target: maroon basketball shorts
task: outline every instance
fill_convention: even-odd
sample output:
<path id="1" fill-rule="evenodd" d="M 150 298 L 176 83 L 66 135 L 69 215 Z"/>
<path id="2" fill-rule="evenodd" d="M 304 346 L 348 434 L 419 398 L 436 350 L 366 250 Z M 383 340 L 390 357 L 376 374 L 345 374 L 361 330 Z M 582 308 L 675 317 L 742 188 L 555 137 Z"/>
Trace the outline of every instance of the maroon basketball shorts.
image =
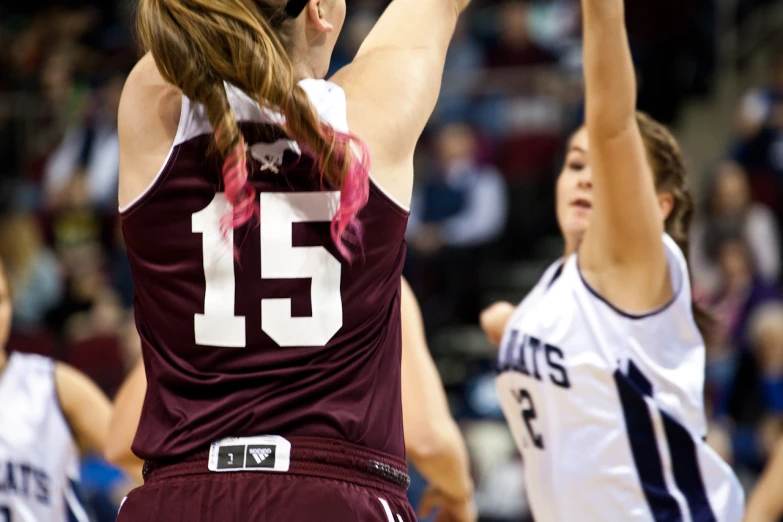
<path id="1" fill-rule="evenodd" d="M 284 438 L 275 436 L 223 439 L 208 450 L 173 462 L 148 462 L 145 466 L 145 484 L 130 493 L 120 509 L 117 522 L 416 522 L 416 517 L 405 495 L 409 482 L 406 463 L 402 459 L 343 442 L 314 438 Z"/>

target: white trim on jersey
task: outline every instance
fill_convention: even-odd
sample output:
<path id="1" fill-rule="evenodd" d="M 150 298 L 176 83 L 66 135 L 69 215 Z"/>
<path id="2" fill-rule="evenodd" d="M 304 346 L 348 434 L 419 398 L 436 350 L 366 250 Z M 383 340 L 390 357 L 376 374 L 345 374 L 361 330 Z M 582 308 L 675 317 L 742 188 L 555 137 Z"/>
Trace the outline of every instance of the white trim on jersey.
<path id="1" fill-rule="evenodd" d="M 181 109 L 177 132 L 173 143 L 162 166 L 147 188 L 130 203 L 119 208 L 120 214 L 126 214 L 140 205 L 158 184 L 161 178 L 176 159 L 172 157 L 177 146 L 202 135 L 211 134 L 213 130 L 206 113 L 206 109 L 202 104 L 192 103 L 183 93 Z M 345 94 L 342 88 L 331 82 L 323 80 L 306 79 L 299 82 L 299 86 L 304 89 L 322 121 L 341 133 L 348 133 L 347 106 Z M 258 103 L 238 88 L 226 83 L 225 87 L 228 100 L 238 122 L 248 122 L 280 124 L 285 121 L 283 116 L 266 108 L 262 108 Z M 370 175 L 370 180 L 389 201 L 404 211 L 409 212 L 410 208 L 400 202 L 386 190 Z"/>
<path id="2" fill-rule="evenodd" d="M 187 120 L 190 115 L 190 100 L 183 94 L 181 98 L 181 111 L 176 135 L 173 143 L 162 166 L 147 188 L 129 203 L 124 206 L 120 206 L 118 210 L 120 214 L 126 213 L 136 206 L 141 200 L 145 199 L 148 194 L 157 184 L 160 178 L 168 168 L 177 145 L 184 143 L 183 135 L 185 131 Z"/>
<path id="3" fill-rule="evenodd" d="M 67 508 L 77 522 L 91 522 L 88 515 L 78 498 L 73 488 L 73 484 L 69 484 L 64 493 Z"/>

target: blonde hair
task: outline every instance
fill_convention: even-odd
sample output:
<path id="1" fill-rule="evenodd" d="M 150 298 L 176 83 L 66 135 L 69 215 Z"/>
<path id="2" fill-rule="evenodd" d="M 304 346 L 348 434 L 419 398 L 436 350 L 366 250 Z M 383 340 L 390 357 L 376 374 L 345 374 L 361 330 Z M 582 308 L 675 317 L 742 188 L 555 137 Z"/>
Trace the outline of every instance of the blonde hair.
<path id="1" fill-rule="evenodd" d="M 332 235 L 338 248 L 344 256 L 351 257 L 340 241 L 343 233 L 366 203 L 369 195 L 369 151 L 363 142 L 352 136 L 338 132 L 321 122 L 305 91 L 295 80 L 293 66 L 280 37 L 292 19 L 287 15 L 284 2 L 275 0 L 140 0 L 137 16 L 138 30 L 145 48 L 150 51 L 163 78 L 178 88 L 189 98 L 203 105 L 214 131 L 214 147 L 223 164 L 222 171 L 224 190 L 233 210 L 224 222 L 224 231 L 246 224 L 255 214 L 255 190 L 249 182 L 245 156 L 245 141 L 227 97 L 224 82 L 237 87 L 261 105 L 284 116 L 283 130 L 314 158 L 322 186 L 341 191 L 340 206 L 332 223 Z M 357 158 L 354 147 L 360 151 Z"/>

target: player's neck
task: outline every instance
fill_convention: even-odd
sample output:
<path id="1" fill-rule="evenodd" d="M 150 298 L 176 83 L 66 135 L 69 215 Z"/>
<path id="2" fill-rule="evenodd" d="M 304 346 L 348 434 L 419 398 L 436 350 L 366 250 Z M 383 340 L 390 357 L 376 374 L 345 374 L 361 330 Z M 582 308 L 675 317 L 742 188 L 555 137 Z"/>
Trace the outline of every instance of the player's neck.
<path id="1" fill-rule="evenodd" d="M 8 357 L 6 353 L 4 352 L 4 348 L 0 348 L 0 375 L 2 374 L 6 367 L 8 363 Z"/>
<path id="2" fill-rule="evenodd" d="M 313 66 L 309 64 L 306 59 L 299 59 L 297 51 L 292 51 L 291 58 L 293 66 L 293 73 L 294 79 L 297 83 L 302 80 L 315 78 L 315 70 Z"/>

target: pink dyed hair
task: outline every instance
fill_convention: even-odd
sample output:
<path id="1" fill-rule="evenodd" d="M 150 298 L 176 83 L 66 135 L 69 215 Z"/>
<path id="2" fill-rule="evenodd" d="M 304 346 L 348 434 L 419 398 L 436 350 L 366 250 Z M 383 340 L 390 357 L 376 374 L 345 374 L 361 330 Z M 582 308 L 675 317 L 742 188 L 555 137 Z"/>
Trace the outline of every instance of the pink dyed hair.
<path id="1" fill-rule="evenodd" d="M 331 236 L 340 254 L 350 262 L 354 256 L 346 244 L 346 231 L 350 236 L 350 242 L 361 246 L 361 226 L 356 217 L 369 199 L 369 184 L 370 154 L 367 145 L 358 137 L 334 130 L 331 126 L 321 123 L 320 134 L 323 139 L 334 144 L 334 153 L 345 170 L 345 174 L 340 191 L 340 204 L 330 226 Z M 253 217 L 258 215 L 258 210 L 255 204 L 256 191 L 249 181 L 244 138 L 240 131 L 238 144 L 225 160 L 222 169 L 222 175 L 225 195 L 232 207 L 232 211 L 222 218 L 221 225 L 225 235 L 251 221 Z M 316 168 L 320 174 L 322 189 L 324 171 L 329 159 L 325 153 L 316 158 Z M 219 139 L 219 131 L 215 131 L 215 141 Z"/>

